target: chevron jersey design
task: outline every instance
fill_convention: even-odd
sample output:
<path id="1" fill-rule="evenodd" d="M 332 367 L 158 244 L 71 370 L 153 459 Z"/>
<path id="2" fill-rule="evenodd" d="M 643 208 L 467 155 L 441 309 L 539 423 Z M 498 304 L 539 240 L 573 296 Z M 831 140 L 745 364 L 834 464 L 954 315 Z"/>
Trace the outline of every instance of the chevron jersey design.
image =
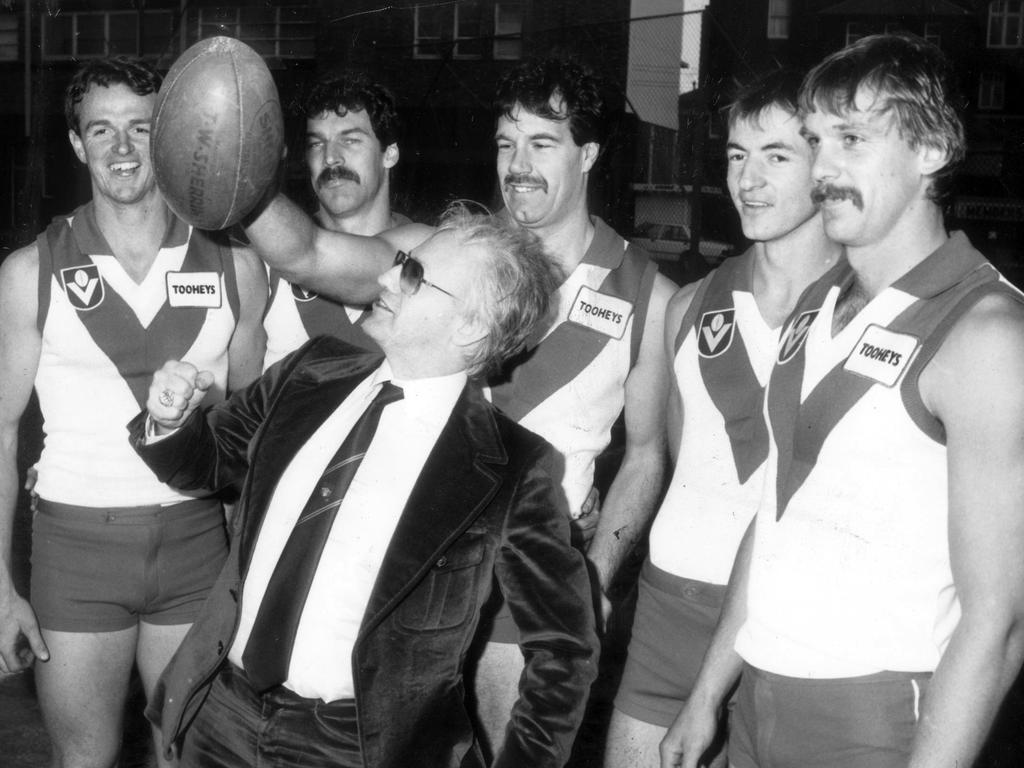
<path id="1" fill-rule="evenodd" d="M 1021 298 L 959 232 L 946 243 L 876 297 L 833 337 L 832 329 L 836 303 L 855 277 L 848 263 L 839 264 L 806 292 L 791 317 L 790 328 L 809 312 L 818 312 L 787 349 L 784 342 L 769 382 L 766 405 L 772 439 L 765 488 L 758 516 L 748 595 L 748 615 L 736 648 L 749 663 L 774 673 L 804 677 L 842 677 L 886 670 L 923 671 L 934 670 L 960 615 L 949 563 L 947 459 L 942 426 L 924 407 L 918 388 L 918 377 L 955 324 L 979 299 L 996 291 Z"/>
<path id="2" fill-rule="evenodd" d="M 89 506 L 120 506 L 170 502 L 188 498 L 159 482 L 126 442 L 124 425 L 144 406 L 153 372 L 170 359 L 185 360 L 216 375 L 214 399 L 226 387 L 227 349 L 238 315 L 239 300 L 231 251 L 172 216 L 164 242 L 143 282 L 135 283 L 116 260 L 97 225 L 91 203 L 56 221 L 37 238 L 40 265 L 38 326 L 43 338 L 36 383 L 44 418 L 45 444 L 39 463 L 38 493 L 49 500 Z"/>
<path id="3" fill-rule="evenodd" d="M 628 244 L 604 222 L 594 216 L 595 233 L 583 260 L 557 291 L 558 318 L 546 335 L 515 360 L 490 385 L 489 396 L 507 415 L 548 440 L 564 456 L 566 464 L 563 485 L 573 514 L 577 516 L 593 482 L 595 457 L 609 445 L 612 427 L 623 408 L 625 379 L 635 362 L 657 269 L 645 251 Z"/>
<path id="4" fill-rule="evenodd" d="M 676 575 L 716 584 L 726 584 L 739 542 L 759 503 L 770 439 L 763 413 L 764 391 L 776 354 L 780 329 L 767 326 L 752 294 L 751 279 L 754 255 L 752 250 L 725 262 L 700 283 L 677 332 L 673 369 L 682 402 L 684 418 L 678 458 L 668 492 L 658 512 L 649 538 L 651 560 L 656 566 Z"/>

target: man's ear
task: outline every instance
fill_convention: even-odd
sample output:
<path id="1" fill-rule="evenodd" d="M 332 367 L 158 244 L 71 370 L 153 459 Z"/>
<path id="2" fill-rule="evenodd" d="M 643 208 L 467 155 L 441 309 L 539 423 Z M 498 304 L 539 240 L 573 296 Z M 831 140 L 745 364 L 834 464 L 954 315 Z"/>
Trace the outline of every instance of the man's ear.
<path id="1" fill-rule="evenodd" d="M 69 140 L 76 155 L 82 163 L 86 163 L 87 161 L 83 143 L 81 138 L 74 130 L 69 130 L 68 133 Z"/>
<path id="2" fill-rule="evenodd" d="M 926 176 L 930 176 L 943 169 L 949 163 L 949 152 L 944 148 L 939 146 L 928 144 L 922 144 L 917 151 L 921 173 Z"/>
<path id="3" fill-rule="evenodd" d="M 455 330 L 454 335 L 454 340 L 458 346 L 464 348 L 473 346 L 484 340 L 488 334 L 488 329 L 485 322 L 473 313 L 472 317 L 464 317 Z"/>
<path id="4" fill-rule="evenodd" d="M 600 152 L 600 145 L 596 142 L 588 142 L 582 145 L 583 155 L 583 172 L 589 172 L 596 162 Z"/>
<path id="5" fill-rule="evenodd" d="M 399 148 L 397 143 L 392 143 L 385 148 L 383 155 L 383 166 L 388 169 L 393 167 L 398 163 L 400 155 Z"/>

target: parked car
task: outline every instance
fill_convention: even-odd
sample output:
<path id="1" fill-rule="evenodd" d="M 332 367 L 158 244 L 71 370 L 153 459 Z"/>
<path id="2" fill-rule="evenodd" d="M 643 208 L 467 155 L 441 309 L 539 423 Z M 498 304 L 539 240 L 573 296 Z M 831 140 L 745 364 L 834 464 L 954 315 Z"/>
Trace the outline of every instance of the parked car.
<path id="1" fill-rule="evenodd" d="M 648 250 L 655 259 L 670 261 L 680 261 L 682 256 L 690 250 L 691 234 L 689 228 L 685 225 L 644 222 L 637 226 L 635 233 L 630 239 L 633 243 Z M 709 239 L 701 239 L 698 251 L 710 267 L 718 266 L 725 258 L 734 254 L 736 248 L 730 243 Z"/>

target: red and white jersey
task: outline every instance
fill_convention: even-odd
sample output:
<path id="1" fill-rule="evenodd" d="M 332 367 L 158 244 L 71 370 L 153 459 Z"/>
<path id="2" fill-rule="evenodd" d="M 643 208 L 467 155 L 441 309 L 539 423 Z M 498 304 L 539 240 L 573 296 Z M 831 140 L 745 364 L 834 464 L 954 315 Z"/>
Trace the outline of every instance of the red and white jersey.
<path id="1" fill-rule="evenodd" d="M 833 337 L 833 316 L 837 300 L 855 277 L 845 262 L 830 272 L 804 296 L 785 326 L 765 401 L 772 439 L 765 490 L 758 514 L 748 593 L 747 619 L 737 639 L 737 651 L 752 665 L 774 673 L 803 678 L 847 677 L 883 671 L 931 671 L 937 666 L 960 616 L 948 546 L 948 477 L 943 426 L 924 408 L 918 388 L 918 376 L 958 318 L 983 296 L 996 290 L 1016 294 L 959 232 L 932 255 L 878 295 Z"/>
<path id="2" fill-rule="evenodd" d="M 152 375 L 167 359 L 184 360 L 215 375 L 215 383 L 207 398 L 214 401 L 225 394 L 228 364 L 228 346 L 236 324 L 239 302 L 231 250 L 174 217 L 149 273 L 137 284 L 119 264 L 97 227 L 90 203 L 54 223 L 39 237 L 40 279 L 39 325 L 43 340 L 35 383 L 44 420 L 44 447 L 39 461 L 36 491 L 47 500 L 85 506 L 107 507 L 170 503 L 190 497 L 161 483 L 130 447 L 125 426 L 144 405 Z"/>
<path id="3" fill-rule="evenodd" d="M 767 326 L 751 290 L 752 251 L 725 262 L 699 285 L 678 332 L 673 369 L 682 402 L 683 422 L 678 455 L 670 486 L 655 519 L 649 538 L 649 555 L 653 564 L 672 574 L 713 584 L 727 584 L 738 545 L 758 506 L 764 480 L 769 438 L 763 412 L 764 391 L 774 362 L 780 329 Z"/>

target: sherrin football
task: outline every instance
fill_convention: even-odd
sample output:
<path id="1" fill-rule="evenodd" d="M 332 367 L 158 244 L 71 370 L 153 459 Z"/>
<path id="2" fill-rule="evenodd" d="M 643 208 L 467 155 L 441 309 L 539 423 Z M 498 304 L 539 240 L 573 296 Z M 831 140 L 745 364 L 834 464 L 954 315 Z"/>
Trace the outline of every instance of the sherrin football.
<path id="1" fill-rule="evenodd" d="M 172 211 L 199 229 L 215 230 L 229 227 L 250 212 L 275 178 L 283 147 L 283 124 L 278 92 L 264 60 L 249 46 L 231 37 L 214 37 L 200 41 L 184 52 L 172 65 L 157 96 L 152 125 L 151 152 L 157 183 Z"/>

